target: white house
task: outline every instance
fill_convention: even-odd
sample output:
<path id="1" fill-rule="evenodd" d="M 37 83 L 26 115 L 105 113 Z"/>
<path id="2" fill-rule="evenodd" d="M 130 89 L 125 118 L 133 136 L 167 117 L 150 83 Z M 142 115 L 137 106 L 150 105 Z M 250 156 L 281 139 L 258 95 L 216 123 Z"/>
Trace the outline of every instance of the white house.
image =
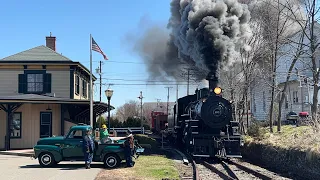
<path id="1" fill-rule="evenodd" d="M 305 52 L 298 60 L 295 64 L 294 68 L 291 75 L 286 91 L 285 101 L 284 101 L 281 114 L 282 114 L 282 120 L 286 120 L 286 114 L 292 111 L 298 114 L 300 112 L 308 112 L 310 115 L 311 111 L 310 104 L 312 103 L 313 95 L 313 81 L 311 66 L 311 60 Z M 269 111 L 271 100 L 271 78 L 262 78 L 267 76 L 262 75 L 256 77 L 250 89 L 251 101 L 252 116 L 257 120 L 269 120 Z M 278 56 L 276 67 L 276 83 L 277 87 L 275 92 L 276 104 L 279 102 L 280 93 L 279 89 L 283 89 L 286 79 L 289 68 L 293 60 L 298 48 L 298 44 L 294 43 L 289 43 L 282 46 Z M 300 31 L 287 38 L 289 38 L 294 42 L 299 42 L 299 39 L 301 36 L 302 31 Z M 315 26 L 315 31 L 316 37 L 320 37 L 320 24 L 316 23 Z M 320 61 L 320 49 L 318 48 L 316 55 L 317 58 L 316 62 L 318 68 L 319 67 Z M 304 44 L 309 44 L 308 38 L 304 38 Z M 304 50 L 308 51 L 308 46 Z M 274 110 L 275 115 L 278 112 Z M 320 95 L 318 95 L 319 100 L 320 99 Z"/>

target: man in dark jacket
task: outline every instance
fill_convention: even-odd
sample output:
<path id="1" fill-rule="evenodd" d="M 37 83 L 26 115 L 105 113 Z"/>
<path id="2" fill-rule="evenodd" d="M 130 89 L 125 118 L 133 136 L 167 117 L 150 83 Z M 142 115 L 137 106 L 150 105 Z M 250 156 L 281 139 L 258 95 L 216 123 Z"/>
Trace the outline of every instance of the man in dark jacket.
<path id="1" fill-rule="evenodd" d="M 90 169 L 90 165 L 92 161 L 94 149 L 94 144 L 91 134 L 91 129 L 87 129 L 86 131 L 86 135 L 84 136 L 83 143 L 83 150 L 85 157 L 85 163 L 86 169 Z"/>
<path id="2" fill-rule="evenodd" d="M 125 144 L 124 142 L 125 148 L 124 152 L 125 152 L 126 163 L 127 167 L 133 167 L 135 163 L 136 162 L 132 161 L 132 153 L 134 146 L 134 142 L 132 141 L 134 141 L 132 133 L 133 132 L 129 129 L 128 128 Z"/>

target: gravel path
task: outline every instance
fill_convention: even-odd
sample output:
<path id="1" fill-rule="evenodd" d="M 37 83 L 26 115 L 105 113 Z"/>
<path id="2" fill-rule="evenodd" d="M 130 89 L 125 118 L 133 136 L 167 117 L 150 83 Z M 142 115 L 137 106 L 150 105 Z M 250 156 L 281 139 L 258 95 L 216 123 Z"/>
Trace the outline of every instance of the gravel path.
<path id="1" fill-rule="evenodd" d="M 230 163 L 220 162 L 221 163 L 215 162 L 210 164 L 212 164 L 214 168 L 214 172 L 206 167 L 202 164 L 197 164 L 198 169 L 201 180 L 224 179 L 254 180 L 263 179 L 263 180 L 267 179 L 282 180 L 288 180 L 291 178 L 284 177 L 268 170 L 252 164 L 235 159 L 233 159 Z M 233 162 L 237 163 L 235 164 L 231 163 Z M 239 164 L 240 166 L 236 165 Z"/>

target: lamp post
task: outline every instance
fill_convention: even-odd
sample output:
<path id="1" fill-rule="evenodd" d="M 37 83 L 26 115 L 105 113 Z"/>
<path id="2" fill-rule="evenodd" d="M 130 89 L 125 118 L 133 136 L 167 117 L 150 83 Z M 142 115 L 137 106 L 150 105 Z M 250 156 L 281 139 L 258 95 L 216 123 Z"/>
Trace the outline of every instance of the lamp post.
<path id="1" fill-rule="evenodd" d="M 110 101 L 113 94 L 113 90 L 111 89 L 107 89 L 105 92 L 106 96 L 108 100 L 108 131 L 110 134 Z"/>

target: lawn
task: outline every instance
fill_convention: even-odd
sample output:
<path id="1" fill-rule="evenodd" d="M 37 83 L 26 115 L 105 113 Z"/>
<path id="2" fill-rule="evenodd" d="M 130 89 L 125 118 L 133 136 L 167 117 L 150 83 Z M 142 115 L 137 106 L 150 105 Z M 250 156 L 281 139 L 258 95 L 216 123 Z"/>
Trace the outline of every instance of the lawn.
<path id="1" fill-rule="evenodd" d="M 245 139 L 248 144 L 251 141 L 259 142 L 264 144 L 268 144 L 286 149 L 298 149 L 304 151 L 311 151 L 319 153 L 320 151 L 320 138 L 319 140 L 320 132 L 318 131 L 314 131 L 313 127 L 308 126 L 304 126 L 296 127 L 289 125 L 285 125 L 287 126 L 282 126 L 281 131 L 282 132 L 278 133 L 275 126 L 273 130 L 274 132 L 275 133 L 270 133 L 268 128 L 264 127 L 264 128 L 260 127 L 259 133 L 257 133 L 259 137 L 253 137 L 255 136 L 249 137 L 248 135 Z"/>
<path id="2" fill-rule="evenodd" d="M 146 180 L 150 180 L 173 179 L 179 179 L 179 174 L 177 169 L 176 169 L 174 161 L 165 157 L 166 156 L 154 155 L 146 156 L 142 155 L 138 159 L 134 161 L 136 162 L 134 167 L 132 168 L 125 168 L 123 163 L 119 168 L 111 170 L 102 170 L 98 175 L 96 179 L 96 180 L 103 179 L 127 179 Z"/>

